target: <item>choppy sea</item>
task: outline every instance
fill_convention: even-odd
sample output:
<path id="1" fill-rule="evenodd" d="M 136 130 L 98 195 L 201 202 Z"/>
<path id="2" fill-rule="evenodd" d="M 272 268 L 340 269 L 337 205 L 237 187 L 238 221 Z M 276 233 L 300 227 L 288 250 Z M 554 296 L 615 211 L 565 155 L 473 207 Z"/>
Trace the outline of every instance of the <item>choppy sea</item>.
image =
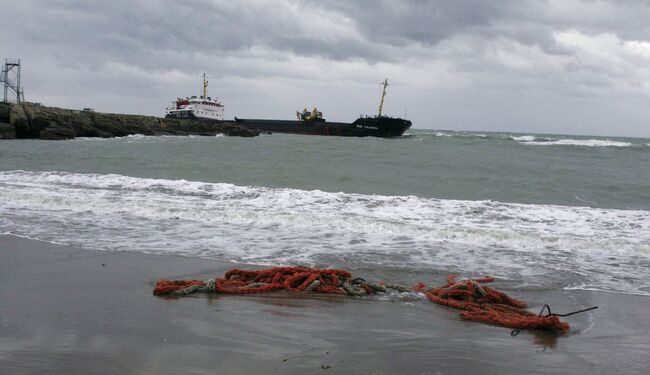
<path id="1" fill-rule="evenodd" d="M 297 264 L 324 267 L 332 266 L 383 274 L 445 275 L 453 272 L 469 276 L 490 274 L 508 282 L 508 287 L 524 289 L 584 289 L 650 296 L 650 139 L 413 130 L 397 139 L 321 137 L 273 134 L 254 138 L 134 136 L 110 139 L 79 139 L 67 141 L 16 140 L 0 142 L 0 233 L 109 251 L 130 251 L 179 255 L 267 265 Z"/>

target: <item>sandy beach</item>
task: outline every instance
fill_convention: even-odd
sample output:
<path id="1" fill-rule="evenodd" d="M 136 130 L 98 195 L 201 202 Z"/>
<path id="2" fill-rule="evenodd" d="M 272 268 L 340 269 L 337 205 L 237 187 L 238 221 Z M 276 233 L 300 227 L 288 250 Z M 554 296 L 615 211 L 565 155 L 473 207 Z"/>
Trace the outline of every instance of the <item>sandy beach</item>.
<path id="1" fill-rule="evenodd" d="M 647 297 L 578 291 L 510 292 L 530 303 L 531 311 L 546 302 L 559 311 L 568 311 L 599 304 L 598 310 L 565 319 L 572 324 L 573 334 L 561 336 L 540 332 L 524 332 L 513 338 L 509 329 L 461 321 L 456 311 L 423 300 L 366 298 L 278 293 L 246 296 L 195 296 L 179 298 L 152 297 L 152 287 L 158 278 L 210 278 L 238 265 L 201 259 L 122 252 L 92 251 L 9 236 L 0 236 L 0 374 L 78 374 L 99 373 L 144 374 L 307 374 L 318 373 L 375 374 L 568 373 L 579 374 L 646 373 L 648 364 L 650 322 L 646 319 L 650 301 Z"/>

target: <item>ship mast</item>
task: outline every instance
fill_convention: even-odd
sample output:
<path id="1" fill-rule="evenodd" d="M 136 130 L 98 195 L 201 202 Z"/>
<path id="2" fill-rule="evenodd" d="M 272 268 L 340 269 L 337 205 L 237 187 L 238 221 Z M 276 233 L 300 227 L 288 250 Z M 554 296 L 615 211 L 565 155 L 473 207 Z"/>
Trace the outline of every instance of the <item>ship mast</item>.
<path id="1" fill-rule="evenodd" d="M 207 74 L 203 73 L 203 99 L 207 99 L 207 91 L 208 81 L 206 79 L 206 75 Z"/>
<path id="2" fill-rule="evenodd" d="M 386 88 L 388 85 L 387 78 L 386 78 L 383 84 L 383 90 L 381 100 L 379 107 L 379 112 L 378 117 L 380 117 L 382 116 L 382 112 L 384 101 L 384 99 L 386 95 Z"/>

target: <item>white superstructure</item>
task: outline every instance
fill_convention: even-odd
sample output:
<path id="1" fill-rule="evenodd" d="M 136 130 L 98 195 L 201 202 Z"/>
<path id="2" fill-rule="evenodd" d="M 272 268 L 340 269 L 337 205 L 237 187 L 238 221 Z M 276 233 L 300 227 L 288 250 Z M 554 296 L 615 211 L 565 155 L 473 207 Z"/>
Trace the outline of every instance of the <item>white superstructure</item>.
<path id="1" fill-rule="evenodd" d="M 207 96 L 207 88 L 208 82 L 204 73 L 203 76 L 203 95 L 198 97 L 194 96 L 188 97 L 184 99 L 179 98 L 170 104 L 166 109 L 166 118 L 179 118 L 205 120 L 223 120 L 224 112 L 224 107 L 217 98 L 212 98 Z"/>

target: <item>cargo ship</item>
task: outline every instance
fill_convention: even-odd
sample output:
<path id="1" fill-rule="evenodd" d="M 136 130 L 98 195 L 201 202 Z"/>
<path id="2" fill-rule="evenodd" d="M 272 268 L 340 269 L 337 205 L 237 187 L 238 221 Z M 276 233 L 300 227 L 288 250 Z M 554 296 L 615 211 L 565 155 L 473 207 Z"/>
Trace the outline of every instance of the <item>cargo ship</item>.
<path id="1" fill-rule="evenodd" d="M 203 86 L 203 95 L 199 97 L 191 97 L 184 99 L 178 99 L 167 109 L 166 118 L 185 118 L 203 121 L 219 122 L 224 123 L 230 122 L 248 129 L 265 133 L 279 133 L 334 136 L 346 136 L 363 137 L 367 136 L 382 137 L 398 137 L 411 127 L 411 121 L 404 119 L 386 116 L 382 114 L 384 101 L 388 84 L 387 78 L 383 83 L 383 90 L 377 116 L 363 116 L 351 123 L 339 122 L 328 122 L 316 108 L 309 112 L 306 108 L 301 112 L 296 112 L 296 120 L 243 119 L 235 117 L 233 121 L 223 120 L 223 106 L 219 100 L 207 97 L 207 81 L 204 73 Z"/>

